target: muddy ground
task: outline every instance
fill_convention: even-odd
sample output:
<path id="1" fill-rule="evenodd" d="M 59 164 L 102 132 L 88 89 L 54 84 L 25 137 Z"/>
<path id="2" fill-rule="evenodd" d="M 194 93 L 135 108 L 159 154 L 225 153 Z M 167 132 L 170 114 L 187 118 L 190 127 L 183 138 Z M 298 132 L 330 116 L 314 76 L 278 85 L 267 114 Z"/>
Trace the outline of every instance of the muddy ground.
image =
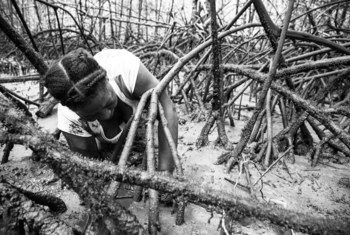
<path id="1" fill-rule="evenodd" d="M 315 167 L 310 167 L 310 160 L 304 156 L 296 155 L 294 165 L 286 158 L 286 166 L 282 164 L 276 164 L 263 178 L 263 185 L 261 192 L 257 194 L 259 200 L 277 204 L 284 208 L 313 215 L 321 215 L 331 217 L 335 215 L 350 220 L 350 159 L 337 156 L 331 159 L 322 159 L 320 164 Z M 183 164 L 185 177 L 206 186 L 210 185 L 214 189 L 227 192 L 244 197 L 252 196 L 243 187 L 234 184 L 228 180 L 237 182 L 243 185 L 247 185 L 246 177 L 235 167 L 229 174 L 225 173 L 225 166 L 213 164 L 225 150 L 215 145 L 215 140 L 217 136 L 217 129 L 213 130 L 209 137 L 210 142 L 208 146 L 197 149 L 194 144 L 205 122 L 191 121 L 191 115 L 183 113 L 182 107 L 178 107 L 180 119 L 179 132 L 179 143 L 178 150 Z M 45 166 L 30 160 L 31 151 L 21 146 L 15 146 L 10 156 L 10 162 L 0 167 L 0 174 L 17 182 L 16 185 L 33 191 L 50 192 L 62 198 L 67 203 L 68 211 L 58 216 L 63 220 L 78 229 L 83 227 L 86 222 L 87 209 L 83 206 L 77 194 L 65 187 L 59 179 Z M 219 234 L 218 227 L 221 215 L 216 213 L 212 213 L 197 205 L 189 204 L 185 214 L 185 224 L 181 226 L 175 226 L 175 217 L 171 214 L 172 208 L 168 207 L 161 207 L 160 218 L 162 229 L 160 234 Z M 272 225 L 267 221 L 260 221 L 253 218 L 245 218 L 240 221 L 234 222 L 232 228 L 233 234 L 281 234 L 285 232 L 293 233 Z M 135 214 L 143 225 L 147 228 L 147 202 L 137 203 L 125 198 L 121 203 L 128 206 L 129 210 Z M 235 121 L 235 127 L 226 126 L 226 130 L 231 142 L 235 143 L 239 141 L 241 130 L 244 126 L 245 121 L 249 118 L 250 112 L 243 112 L 240 119 Z M 12 84 L 7 86 L 31 99 L 37 95 L 37 83 L 29 82 L 25 84 Z M 38 120 L 41 126 L 50 132 L 54 131 L 56 122 L 55 110 L 48 118 Z M 260 167 L 249 164 L 252 182 L 256 181 L 264 170 Z M 274 134 L 280 127 L 280 118 L 277 113 L 274 117 Z M 123 196 L 132 196 L 132 192 L 128 186 L 123 191 Z M 36 108 L 31 105 L 31 111 L 35 112 Z M 246 100 L 245 105 L 254 105 Z M 258 183 L 259 188 L 262 183 Z"/>

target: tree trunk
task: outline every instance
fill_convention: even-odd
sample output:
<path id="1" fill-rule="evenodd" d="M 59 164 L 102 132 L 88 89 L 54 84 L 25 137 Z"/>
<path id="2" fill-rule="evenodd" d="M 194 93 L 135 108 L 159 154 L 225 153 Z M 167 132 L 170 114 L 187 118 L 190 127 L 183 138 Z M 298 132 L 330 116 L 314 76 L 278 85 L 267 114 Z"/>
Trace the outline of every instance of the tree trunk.
<path id="1" fill-rule="evenodd" d="M 216 9 L 215 0 L 210 0 L 211 27 L 212 39 L 212 43 L 213 65 L 212 69 L 213 79 L 213 89 L 212 108 L 213 114 L 216 120 L 218 128 L 218 139 L 223 146 L 226 146 L 228 143 L 228 139 L 225 130 L 223 120 L 222 102 L 223 98 L 222 92 L 223 88 L 222 75 L 221 63 L 222 59 L 221 50 L 221 43 L 218 38 L 216 14 Z"/>

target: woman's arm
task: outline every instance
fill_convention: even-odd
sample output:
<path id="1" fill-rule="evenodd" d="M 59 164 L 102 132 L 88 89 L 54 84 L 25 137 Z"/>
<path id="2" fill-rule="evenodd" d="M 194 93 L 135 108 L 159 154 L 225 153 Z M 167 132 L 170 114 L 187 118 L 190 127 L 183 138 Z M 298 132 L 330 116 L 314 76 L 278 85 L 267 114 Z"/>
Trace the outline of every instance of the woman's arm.
<path id="1" fill-rule="evenodd" d="M 168 122 L 168 127 L 177 146 L 178 132 L 178 120 L 177 113 L 175 107 L 168 94 L 165 89 L 160 96 L 160 102 L 163 107 L 166 118 Z M 158 170 L 163 171 L 167 171 L 172 172 L 174 168 L 174 165 L 170 149 L 168 144 L 161 124 L 160 123 L 158 129 L 159 151 L 159 163 Z M 141 97 L 143 93 L 152 88 L 156 87 L 159 82 L 148 70 L 141 62 L 138 73 L 134 91 L 134 96 Z"/>

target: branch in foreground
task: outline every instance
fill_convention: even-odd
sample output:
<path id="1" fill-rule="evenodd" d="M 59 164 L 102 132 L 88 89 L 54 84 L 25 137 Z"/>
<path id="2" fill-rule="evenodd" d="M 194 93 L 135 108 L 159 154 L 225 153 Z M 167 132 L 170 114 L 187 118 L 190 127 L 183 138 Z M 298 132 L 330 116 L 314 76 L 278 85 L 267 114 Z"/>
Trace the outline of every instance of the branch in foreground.
<path id="1" fill-rule="evenodd" d="M 74 233 L 73 229 L 66 224 L 55 217 L 48 211 L 41 206 L 34 203 L 17 190 L 8 184 L 4 183 L 0 183 L 0 234 L 21 234 L 20 230 L 21 231 L 25 232 L 25 226 L 27 230 L 28 228 L 30 234 L 36 234 L 37 231 L 40 230 L 41 234 L 65 234 L 69 235 Z"/>
<path id="2" fill-rule="evenodd" d="M 322 217 L 317 217 L 291 211 L 267 204 L 263 203 L 247 198 L 242 198 L 222 192 L 215 191 L 211 188 L 198 185 L 193 182 L 181 181 L 155 172 L 151 174 L 149 173 L 129 168 L 123 169 L 108 162 L 97 162 L 87 159 L 83 159 L 60 146 L 51 136 L 45 133 L 29 123 L 21 112 L 14 110 L 9 102 L 0 96 L 0 121 L 9 128 L 14 128 L 21 130 L 22 134 L 28 134 L 27 138 L 21 138 L 2 132 L 0 135 L 0 142 L 6 141 L 12 136 L 11 140 L 15 142 L 28 145 L 46 151 L 45 156 L 41 158 L 41 161 L 51 167 L 57 175 L 72 186 L 84 200 L 90 200 L 89 207 L 100 215 L 105 215 L 112 212 L 110 207 L 103 206 L 100 198 L 92 197 L 93 195 L 101 195 L 101 191 L 97 194 L 93 188 L 87 183 L 91 182 L 95 185 L 102 184 L 111 180 L 115 180 L 148 187 L 154 189 L 174 194 L 176 196 L 184 195 L 191 202 L 212 205 L 220 209 L 228 210 L 242 215 L 253 216 L 259 219 L 267 219 L 276 224 L 292 228 L 303 232 L 314 233 L 344 234 L 350 232 L 350 222 L 344 222 L 339 218 L 335 220 L 326 219 Z"/>
<path id="3" fill-rule="evenodd" d="M 60 145 L 51 135 L 40 130 L 38 126 L 34 123 L 19 110 L 12 108 L 14 105 L 0 95 L 1 112 L 0 116 L 0 120 L 3 124 L 2 129 L 6 128 L 8 132 L 2 131 L 0 135 L 0 144 L 6 139 L 15 144 L 24 144 L 29 146 L 32 150 L 36 152 L 38 156 L 44 163 L 54 156 L 59 161 L 50 161 L 51 167 L 58 176 L 62 176 L 62 179 L 79 195 L 82 200 L 91 210 L 95 222 L 99 219 L 106 220 L 114 220 L 116 232 L 130 234 L 138 234 L 143 233 L 143 228 L 139 223 L 136 217 L 117 203 L 114 199 L 109 197 L 106 193 L 105 186 L 109 184 L 101 178 L 92 177 L 89 171 L 85 171 L 77 173 L 68 168 L 72 153 L 67 148 Z M 10 130 L 16 130 L 15 134 L 11 134 Z M 60 161 L 61 157 L 67 160 L 63 162 Z M 60 165 L 61 162 L 65 165 Z M 58 168 L 53 166 L 59 166 Z"/>

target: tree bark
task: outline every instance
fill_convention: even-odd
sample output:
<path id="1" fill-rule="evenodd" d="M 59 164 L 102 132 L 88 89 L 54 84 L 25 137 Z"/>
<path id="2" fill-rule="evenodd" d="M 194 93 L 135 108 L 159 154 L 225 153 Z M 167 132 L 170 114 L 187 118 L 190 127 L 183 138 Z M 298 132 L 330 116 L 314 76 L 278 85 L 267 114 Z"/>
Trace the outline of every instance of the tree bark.
<path id="1" fill-rule="evenodd" d="M 0 224 L 2 225 L 0 229 L 0 234 L 25 234 L 25 229 L 29 230 L 29 234 L 64 234 L 71 235 L 75 234 L 73 229 L 62 221 L 39 205 L 30 200 L 16 189 L 8 184 L 4 183 L 0 183 Z"/>
<path id="2" fill-rule="evenodd" d="M 208 143 L 208 135 L 210 130 L 216 121 L 218 133 L 217 143 L 229 148 L 229 142 L 225 130 L 223 119 L 222 103 L 223 97 L 223 88 L 221 62 L 221 44 L 218 38 L 216 15 L 216 9 L 215 0 L 210 0 L 211 27 L 212 39 L 212 52 L 213 56 L 212 63 L 213 85 L 212 111 L 208 115 L 207 121 L 197 141 L 196 146 L 202 146 Z M 200 103 L 202 101 L 199 99 Z M 212 115 L 214 117 L 209 117 Z"/>

